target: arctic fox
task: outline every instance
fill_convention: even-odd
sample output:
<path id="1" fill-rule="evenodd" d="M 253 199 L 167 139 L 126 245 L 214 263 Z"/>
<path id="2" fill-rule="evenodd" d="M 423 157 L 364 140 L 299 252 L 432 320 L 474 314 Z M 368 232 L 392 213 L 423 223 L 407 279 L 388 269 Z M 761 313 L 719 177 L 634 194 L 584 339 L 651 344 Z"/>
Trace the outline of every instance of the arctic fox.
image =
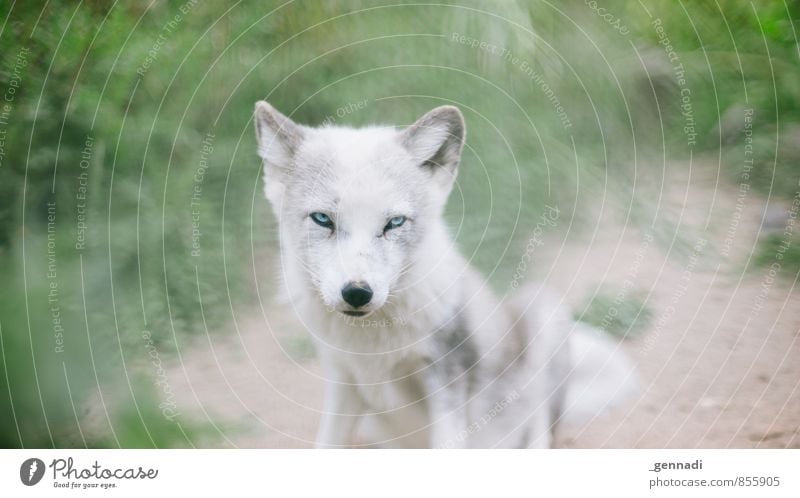
<path id="1" fill-rule="evenodd" d="M 465 121 L 458 107 L 439 106 L 404 128 L 377 126 L 356 129 L 329 125 L 316 128 L 299 125 L 262 100 L 254 107 L 258 152 L 264 163 L 265 193 L 278 220 L 283 289 L 300 323 L 312 334 L 326 381 L 321 422 L 316 442 L 319 447 L 550 448 L 557 425 L 573 416 L 591 417 L 631 394 L 636 384 L 633 366 L 608 339 L 571 320 L 561 301 L 538 284 L 527 285 L 506 298 L 497 298 L 487 283 L 458 252 L 443 219 L 443 209 L 456 178 L 465 137 Z"/>

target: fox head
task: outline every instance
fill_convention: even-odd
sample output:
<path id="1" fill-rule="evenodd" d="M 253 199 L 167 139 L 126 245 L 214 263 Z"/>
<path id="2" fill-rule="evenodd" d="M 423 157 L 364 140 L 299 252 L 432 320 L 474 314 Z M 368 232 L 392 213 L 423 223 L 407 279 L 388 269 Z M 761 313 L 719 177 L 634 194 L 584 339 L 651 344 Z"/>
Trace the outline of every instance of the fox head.
<path id="1" fill-rule="evenodd" d="M 297 124 L 264 101 L 255 105 L 255 124 L 259 155 L 263 160 L 266 198 L 270 201 L 279 224 L 284 272 L 293 271 L 302 276 L 302 284 L 315 293 L 326 307 L 351 316 L 365 316 L 382 308 L 392 296 L 401 291 L 400 282 L 415 258 L 437 259 L 438 254 L 417 254 L 430 233 L 435 229 L 456 176 L 465 136 L 464 118 L 458 108 L 451 106 L 436 107 L 406 128 L 382 127 L 350 128 L 334 126 L 314 128 Z"/>

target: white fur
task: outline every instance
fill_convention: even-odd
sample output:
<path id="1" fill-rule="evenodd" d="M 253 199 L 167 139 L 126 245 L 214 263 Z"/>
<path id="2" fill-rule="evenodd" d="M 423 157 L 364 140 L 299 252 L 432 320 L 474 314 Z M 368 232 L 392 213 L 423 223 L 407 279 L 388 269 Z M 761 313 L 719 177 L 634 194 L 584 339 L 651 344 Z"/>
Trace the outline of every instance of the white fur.
<path id="1" fill-rule="evenodd" d="M 564 409 L 574 405 L 576 413 L 597 413 L 614 393 L 613 384 L 626 381 L 615 374 L 586 397 L 592 406 L 567 398 L 569 380 L 594 376 L 589 370 L 572 371 L 570 331 L 573 325 L 559 301 L 538 285 L 527 286 L 510 299 L 498 299 L 455 248 L 441 214 L 457 170 L 464 138 L 464 122 L 459 110 L 447 106 L 434 109 L 404 131 L 389 127 L 354 129 L 339 127 L 308 128 L 297 125 L 264 102 L 255 107 L 259 152 L 265 163 L 265 191 L 280 224 L 281 270 L 287 294 L 299 318 L 313 335 L 326 379 L 323 417 L 316 444 L 321 447 L 375 446 L 388 447 L 548 447 Z M 350 282 L 366 282 L 373 291 L 372 301 L 355 311 L 343 298 L 341 291 Z M 328 214 L 336 226 L 332 229 L 317 225 L 309 215 L 316 212 Z M 388 219 L 404 215 L 408 220 L 399 228 L 383 231 Z M 610 359 L 609 348 L 600 344 L 601 358 Z M 369 313 L 359 319 L 343 314 L 359 311 Z"/>

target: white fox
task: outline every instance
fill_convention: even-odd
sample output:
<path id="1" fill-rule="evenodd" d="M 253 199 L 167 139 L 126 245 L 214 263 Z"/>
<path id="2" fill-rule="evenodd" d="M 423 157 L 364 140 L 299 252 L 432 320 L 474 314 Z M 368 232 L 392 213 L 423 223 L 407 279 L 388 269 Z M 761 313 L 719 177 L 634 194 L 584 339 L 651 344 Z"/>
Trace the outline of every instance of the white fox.
<path id="1" fill-rule="evenodd" d="M 404 129 L 376 126 L 357 129 L 337 126 L 308 127 L 297 124 L 263 101 L 256 103 L 255 118 L 259 154 L 264 163 L 265 193 L 278 220 L 284 289 L 299 319 L 313 336 L 326 381 L 321 425 L 317 437 L 317 447 L 370 447 L 504 448 L 551 447 L 556 426 L 571 415 L 591 416 L 630 395 L 636 384 L 634 368 L 613 343 L 573 323 L 559 301 L 538 285 L 525 286 L 509 298 L 498 299 L 481 276 L 459 255 L 441 214 L 456 177 L 465 136 L 465 120 L 457 107 L 438 106 Z"/>

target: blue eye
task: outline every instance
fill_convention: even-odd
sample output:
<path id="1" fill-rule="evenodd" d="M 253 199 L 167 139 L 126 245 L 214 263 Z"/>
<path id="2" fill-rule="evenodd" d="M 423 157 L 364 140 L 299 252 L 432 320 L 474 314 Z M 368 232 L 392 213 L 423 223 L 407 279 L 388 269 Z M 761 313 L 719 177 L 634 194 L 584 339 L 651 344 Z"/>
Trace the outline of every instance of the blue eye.
<path id="1" fill-rule="evenodd" d="M 397 228 L 403 225 L 406 221 L 406 216 L 396 216 L 391 218 L 388 222 L 384 228 L 384 232 L 393 229 Z"/>
<path id="2" fill-rule="evenodd" d="M 310 218 L 318 225 L 327 228 L 333 229 L 334 225 L 333 221 L 331 220 L 330 216 L 320 212 L 314 212 L 310 214 Z"/>

